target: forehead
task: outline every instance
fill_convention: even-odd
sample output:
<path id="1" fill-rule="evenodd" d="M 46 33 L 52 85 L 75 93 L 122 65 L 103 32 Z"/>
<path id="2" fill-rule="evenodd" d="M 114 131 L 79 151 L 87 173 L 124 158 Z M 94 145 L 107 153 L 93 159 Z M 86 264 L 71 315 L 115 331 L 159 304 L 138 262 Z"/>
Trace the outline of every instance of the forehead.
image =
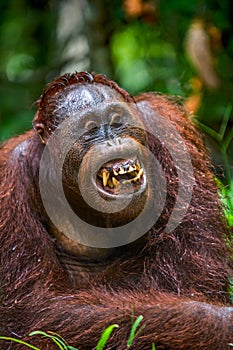
<path id="1" fill-rule="evenodd" d="M 70 86 L 57 96 L 56 102 L 56 112 L 59 112 L 63 114 L 73 115 L 82 110 L 92 107 L 96 107 L 103 102 L 125 101 L 124 100 L 123 96 L 119 94 L 116 90 L 107 86 L 100 84 L 92 83 L 94 84 L 78 84 Z"/>

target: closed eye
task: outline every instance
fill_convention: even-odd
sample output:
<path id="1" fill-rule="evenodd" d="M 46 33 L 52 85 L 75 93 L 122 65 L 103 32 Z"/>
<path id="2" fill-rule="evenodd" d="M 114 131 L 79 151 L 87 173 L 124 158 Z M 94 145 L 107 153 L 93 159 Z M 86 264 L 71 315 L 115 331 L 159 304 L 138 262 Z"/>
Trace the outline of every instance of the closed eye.
<path id="1" fill-rule="evenodd" d="M 116 126 L 114 125 L 120 126 L 122 123 L 122 119 L 121 115 L 117 114 L 113 114 L 115 115 L 112 115 L 110 125 L 112 126 Z"/>
<path id="2" fill-rule="evenodd" d="M 85 125 L 85 127 L 88 131 L 92 131 L 97 128 L 98 128 L 98 124 L 94 121 L 90 120 L 91 121 L 87 121 Z"/>

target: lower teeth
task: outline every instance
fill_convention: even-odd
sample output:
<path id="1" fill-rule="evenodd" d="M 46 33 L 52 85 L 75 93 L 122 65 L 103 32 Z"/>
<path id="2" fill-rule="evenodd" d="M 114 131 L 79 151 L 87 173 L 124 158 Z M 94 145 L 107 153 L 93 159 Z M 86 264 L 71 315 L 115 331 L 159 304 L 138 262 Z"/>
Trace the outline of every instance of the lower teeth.
<path id="1" fill-rule="evenodd" d="M 141 168 L 137 176 L 129 180 L 126 180 L 122 181 L 122 183 L 123 185 L 136 182 L 141 179 L 142 176 L 144 172 L 145 171 Z"/>
<path id="2" fill-rule="evenodd" d="M 112 182 L 116 190 L 119 190 L 120 188 L 120 182 L 113 177 L 112 180 Z"/>

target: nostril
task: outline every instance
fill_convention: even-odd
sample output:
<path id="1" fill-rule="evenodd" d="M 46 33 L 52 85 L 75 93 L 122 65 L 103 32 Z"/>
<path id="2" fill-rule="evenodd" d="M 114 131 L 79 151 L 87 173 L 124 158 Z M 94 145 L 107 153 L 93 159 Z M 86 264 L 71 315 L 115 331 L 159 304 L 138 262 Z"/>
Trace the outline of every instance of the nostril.
<path id="1" fill-rule="evenodd" d="M 113 145 L 112 141 L 108 140 L 110 141 L 106 141 L 106 146 L 113 146 Z"/>
<path id="2" fill-rule="evenodd" d="M 121 145 L 122 143 L 120 138 L 116 138 L 115 141 L 116 145 Z"/>

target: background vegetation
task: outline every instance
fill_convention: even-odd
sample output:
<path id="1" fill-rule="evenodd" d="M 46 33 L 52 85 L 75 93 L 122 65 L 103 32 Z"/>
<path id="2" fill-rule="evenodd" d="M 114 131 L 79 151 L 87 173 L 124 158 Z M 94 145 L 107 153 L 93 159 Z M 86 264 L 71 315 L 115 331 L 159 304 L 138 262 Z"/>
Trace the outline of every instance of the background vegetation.
<path id="1" fill-rule="evenodd" d="M 222 192 L 228 206 L 227 217 L 233 224 L 233 185 L 232 180 L 233 150 L 233 116 L 232 107 L 233 83 L 233 2 L 229 0 L 196 0 L 192 1 L 180 0 L 65 0 L 0 0 L 0 76 L 1 80 L 0 95 L 0 141 L 31 128 L 31 121 L 35 112 L 33 103 L 39 96 L 45 84 L 61 73 L 77 70 L 87 70 L 108 75 L 131 93 L 135 94 L 141 91 L 157 91 L 182 96 L 188 109 L 199 116 L 196 119 L 207 137 L 207 141 L 212 151 L 213 160 L 216 166 L 216 173 L 225 186 Z"/>

